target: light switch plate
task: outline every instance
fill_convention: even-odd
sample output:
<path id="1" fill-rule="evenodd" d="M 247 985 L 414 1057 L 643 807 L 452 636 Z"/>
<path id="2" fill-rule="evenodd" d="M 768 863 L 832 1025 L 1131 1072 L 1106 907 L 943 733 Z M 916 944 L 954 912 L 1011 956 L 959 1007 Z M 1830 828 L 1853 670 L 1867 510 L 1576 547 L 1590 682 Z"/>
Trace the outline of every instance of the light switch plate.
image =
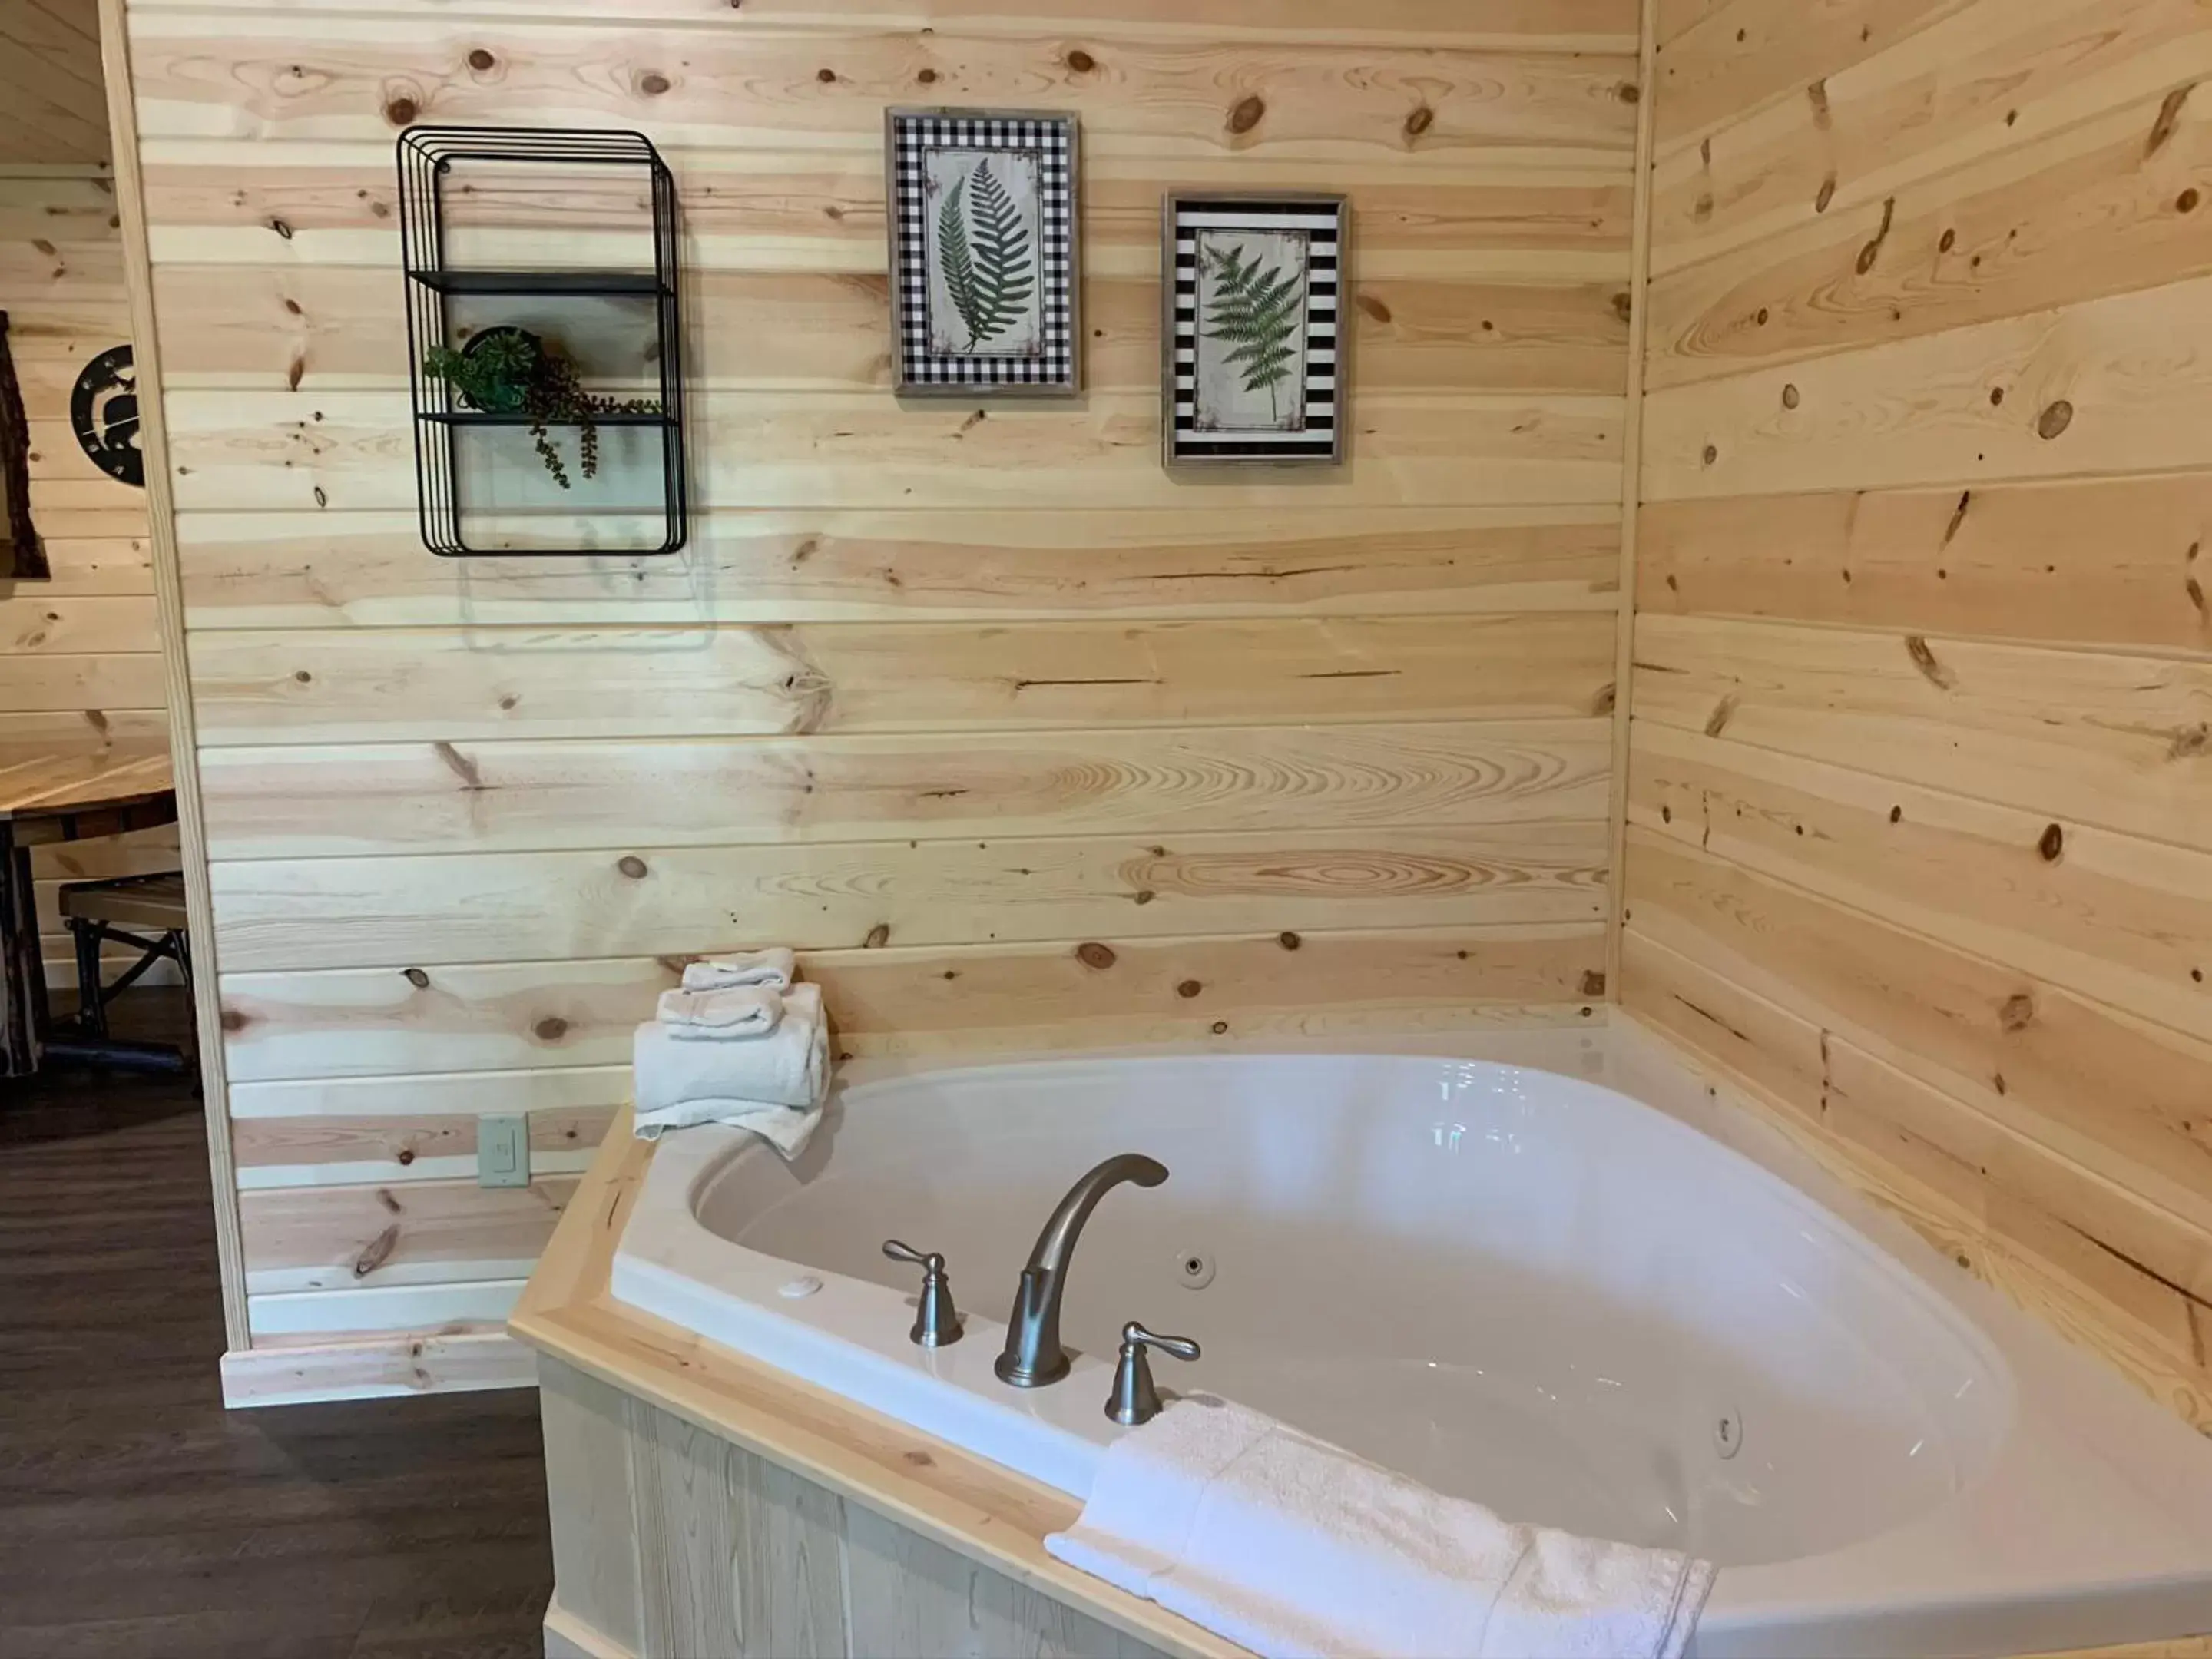
<path id="1" fill-rule="evenodd" d="M 530 1182 L 528 1118 L 523 1115 L 489 1115 L 479 1119 L 478 1140 L 478 1181 L 481 1188 L 527 1187 Z"/>

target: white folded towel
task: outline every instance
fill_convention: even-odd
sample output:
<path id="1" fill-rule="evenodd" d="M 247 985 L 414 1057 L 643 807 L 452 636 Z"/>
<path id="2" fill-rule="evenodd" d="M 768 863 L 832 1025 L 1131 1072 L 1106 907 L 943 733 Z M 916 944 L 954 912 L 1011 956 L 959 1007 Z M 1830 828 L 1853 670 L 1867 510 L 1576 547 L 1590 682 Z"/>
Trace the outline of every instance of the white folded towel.
<path id="1" fill-rule="evenodd" d="M 641 1110 L 634 1120 L 636 1138 L 654 1142 L 666 1131 L 708 1122 L 715 1122 L 750 1130 L 772 1143 L 786 1159 L 797 1158 L 805 1150 L 824 1115 L 822 1107 L 803 1109 L 730 1098 L 702 1098 L 665 1108 L 648 1116 Z"/>
<path id="2" fill-rule="evenodd" d="M 708 957 L 686 964 L 682 975 L 682 988 L 691 991 L 714 990 L 734 987 L 763 987 L 781 991 L 793 985 L 795 969 L 795 954 L 789 948 L 775 948 Z"/>
<path id="3" fill-rule="evenodd" d="M 1202 1395 L 1177 1401 L 1109 1449 L 1077 1525 L 1044 1540 L 1050 1554 L 1270 1658 L 1370 1655 L 1397 1659 L 1680 1659 L 1712 1583 L 1713 1566 L 1680 1553 L 1585 1540 L 1554 1529 L 1506 1523 L 1480 1504 L 1449 1498 L 1243 1407 Z"/>
<path id="4" fill-rule="evenodd" d="M 748 1039 L 767 1036 L 775 1030 L 784 1013 L 783 993 L 766 986 L 732 986 L 712 990 L 666 990 L 658 999 L 657 1018 L 673 1037 L 684 1040 Z"/>
<path id="5" fill-rule="evenodd" d="M 699 1041 L 655 1021 L 639 1025 L 634 1036 L 634 1128 L 640 1138 L 655 1140 L 665 1130 L 708 1121 L 729 1123 L 759 1132 L 790 1158 L 803 1150 L 822 1114 L 830 1075 L 827 1025 L 817 987 L 801 984 L 782 994 L 783 1016 L 770 1033 L 740 1041 Z"/>

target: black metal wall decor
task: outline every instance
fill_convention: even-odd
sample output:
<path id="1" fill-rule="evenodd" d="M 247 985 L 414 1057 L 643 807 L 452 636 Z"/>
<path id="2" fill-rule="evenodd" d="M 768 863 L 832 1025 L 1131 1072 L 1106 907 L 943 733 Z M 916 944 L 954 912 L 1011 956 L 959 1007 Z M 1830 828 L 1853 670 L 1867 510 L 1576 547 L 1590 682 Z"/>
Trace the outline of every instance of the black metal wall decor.
<path id="1" fill-rule="evenodd" d="M 108 476 L 131 486 L 144 487 L 144 461 L 139 444 L 139 409 L 132 345 L 125 343 L 109 348 L 89 361 L 76 378 L 70 396 L 70 419 L 74 434 L 87 456 Z"/>
<path id="2" fill-rule="evenodd" d="M 588 556 L 673 552 L 685 544 L 688 520 L 675 189 L 671 172 L 651 142 L 635 131 L 411 126 L 398 137 L 397 155 L 420 520 L 424 544 L 440 556 L 526 554 Z M 453 262 L 448 252 L 471 228 L 453 223 L 457 197 L 475 204 L 496 198 L 504 176 L 508 204 L 528 201 L 528 168 L 548 179 L 573 167 L 619 183 L 603 200 L 633 200 L 650 215 L 639 227 L 634 262 L 573 269 L 518 269 Z M 610 505 L 607 474 L 649 483 L 651 496 Z"/>

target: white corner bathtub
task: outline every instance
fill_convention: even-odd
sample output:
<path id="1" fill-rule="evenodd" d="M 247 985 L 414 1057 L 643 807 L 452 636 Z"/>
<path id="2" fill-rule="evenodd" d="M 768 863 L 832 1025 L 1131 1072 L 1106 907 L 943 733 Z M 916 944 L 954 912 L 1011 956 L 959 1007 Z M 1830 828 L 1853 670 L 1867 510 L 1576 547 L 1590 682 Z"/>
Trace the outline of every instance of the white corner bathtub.
<path id="1" fill-rule="evenodd" d="M 1460 1055 L 1285 1054 L 1083 1058 L 946 1070 L 854 1067 L 812 1148 L 794 1169 L 752 1137 L 717 1127 L 680 1133 L 660 1146 L 615 1260 L 617 1297 L 1081 1498 L 1116 1429 L 1103 1413 L 1118 1327 L 1131 1318 L 1204 1344 L 1198 1363 L 1153 1362 L 1164 1390 L 1216 1390 L 1510 1517 L 1704 1554 L 1722 1568 L 1693 1651 L 1701 1655 L 2004 1655 L 2212 1630 L 2212 1447 L 1820 1176 L 1632 1026 L 1460 1041 Z M 1146 1152 L 1170 1168 L 1164 1186 L 1109 1191 L 1074 1250 L 1062 1325 L 1076 1369 L 1055 1386 L 1015 1391 L 992 1375 L 1019 1271 L 1042 1220 L 1073 1181 L 1102 1158 Z M 933 1352 L 907 1341 L 919 1274 L 880 1255 L 888 1237 L 945 1254 L 966 1337 Z"/>

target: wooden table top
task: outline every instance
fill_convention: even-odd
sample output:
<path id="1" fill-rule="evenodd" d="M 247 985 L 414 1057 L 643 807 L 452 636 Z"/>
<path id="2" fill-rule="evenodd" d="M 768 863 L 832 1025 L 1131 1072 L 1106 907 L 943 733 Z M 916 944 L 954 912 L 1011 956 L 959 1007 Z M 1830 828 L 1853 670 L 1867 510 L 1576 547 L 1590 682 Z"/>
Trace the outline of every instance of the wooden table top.
<path id="1" fill-rule="evenodd" d="M 174 793 L 171 761 L 167 750 L 98 749 L 55 746 L 0 748 L 0 820 L 13 821 L 112 810 L 153 802 Z"/>

